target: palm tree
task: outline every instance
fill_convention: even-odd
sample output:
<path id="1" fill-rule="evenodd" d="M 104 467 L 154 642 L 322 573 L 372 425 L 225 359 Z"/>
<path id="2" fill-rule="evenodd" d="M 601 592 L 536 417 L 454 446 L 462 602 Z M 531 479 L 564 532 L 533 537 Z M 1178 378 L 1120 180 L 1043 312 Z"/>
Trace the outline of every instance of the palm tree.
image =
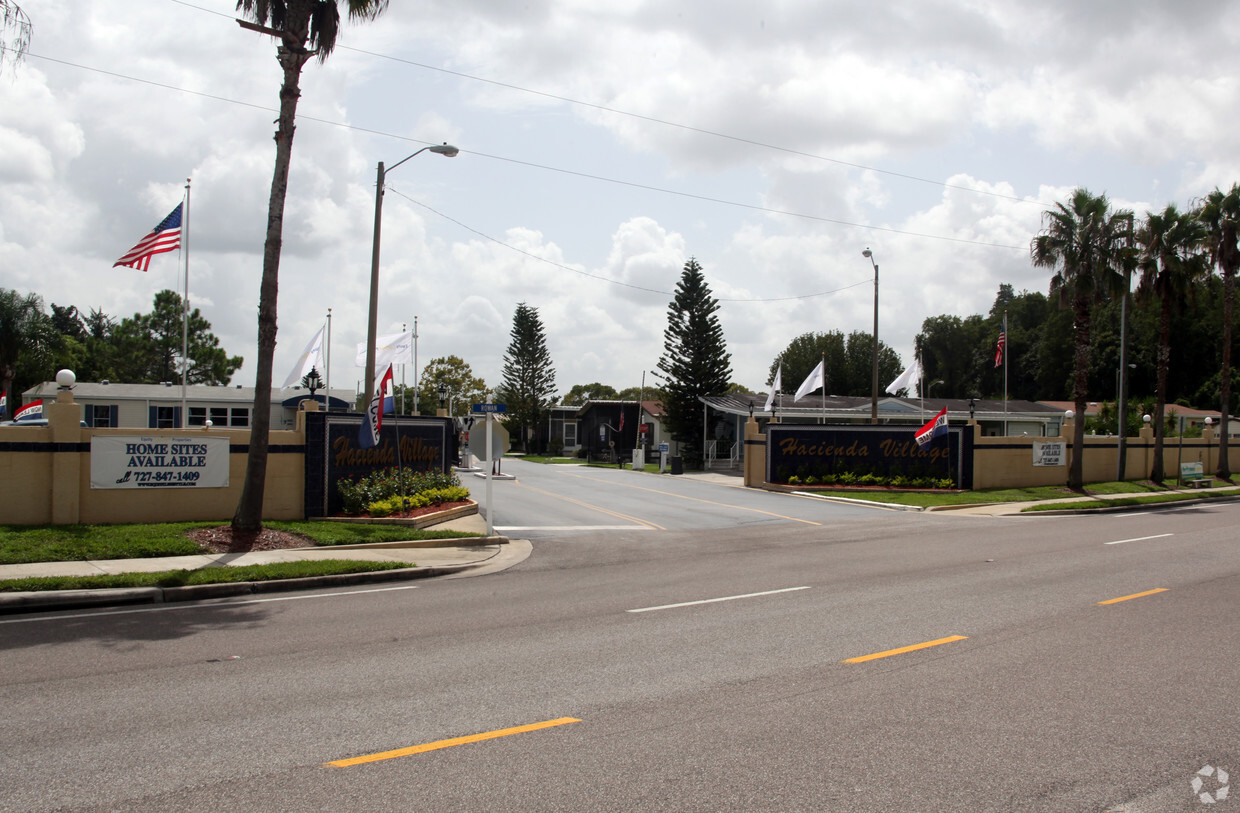
<path id="1" fill-rule="evenodd" d="M 15 290 L 0 288 L 0 393 L 8 393 L 8 417 L 12 416 L 21 400 L 13 390 L 13 382 L 16 377 L 19 360 L 24 359 L 38 361 L 37 366 L 50 373 L 51 358 L 50 351 L 57 337 L 51 318 L 43 310 L 43 300 L 37 294 L 31 293 L 23 295 Z"/>
<path id="2" fill-rule="evenodd" d="M 1210 262 L 1217 266 L 1224 282 L 1222 365 L 1220 379 L 1221 413 L 1219 431 L 1219 459 L 1216 475 L 1219 479 L 1230 480 L 1228 437 L 1228 426 L 1231 403 L 1231 334 L 1235 279 L 1240 266 L 1240 184 L 1234 184 L 1229 191 L 1223 192 L 1217 188 L 1206 195 L 1196 215 L 1205 227 Z"/>
<path id="3" fill-rule="evenodd" d="M 241 496 L 232 523 L 233 532 L 256 533 L 262 528 L 262 510 L 268 451 L 272 370 L 277 328 L 276 311 L 283 217 L 295 124 L 296 109 L 300 94 L 299 81 L 303 66 L 312 57 L 324 62 L 334 49 L 340 22 L 338 0 L 238 0 L 236 7 L 258 25 L 250 27 L 278 38 L 277 59 L 283 71 L 276 142 L 276 157 L 270 194 L 259 303 L 256 378 L 247 469 Z M 346 0 L 349 19 L 374 19 L 388 7 L 388 0 Z"/>
<path id="4" fill-rule="evenodd" d="M 1076 188 L 1067 204 L 1059 203 L 1043 213 L 1043 231 L 1031 242 L 1031 259 L 1035 266 L 1055 269 L 1049 293 L 1059 295 L 1061 305 L 1072 307 L 1074 322 L 1074 380 L 1073 393 L 1075 415 L 1072 458 L 1068 479 L 1069 488 L 1083 488 L 1083 451 L 1093 303 L 1122 286 L 1122 269 L 1130 262 L 1131 251 L 1127 246 L 1132 231 L 1132 213 L 1126 210 L 1113 212 L 1105 195 L 1095 196 L 1083 188 Z"/>
<path id="5" fill-rule="evenodd" d="M 1163 448 L 1166 429 L 1163 420 L 1166 397 L 1166 381 L 1170 356 L 1170 331 L 1172 307 L 1180 303 L 1206 271 L 1206 257 L 1200 251 L 1205 239 L 1205 226 L 1190 213 L 1179 211 L 1174 204 L 1168 204 L 1161 213 L 1147 212 L 1145 221 L 1137 231 L 1136 238 L 1140 253 L 1138 264 L 1141 274 L 1137 292 L 1139 297 L 1156 299 L 1160 308 L 1156 393 L 1153 421 L 1155 436 L 1153 462 L 1150 477 L 1155 483 L 1164 480 Z"/>

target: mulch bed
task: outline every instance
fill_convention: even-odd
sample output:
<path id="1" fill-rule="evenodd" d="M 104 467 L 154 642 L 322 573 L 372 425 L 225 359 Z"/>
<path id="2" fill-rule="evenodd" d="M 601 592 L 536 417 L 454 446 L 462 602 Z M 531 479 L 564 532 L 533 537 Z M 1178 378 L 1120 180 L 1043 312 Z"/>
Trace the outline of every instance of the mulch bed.
<path id="1" fill-rule="evenodd" d="M 266 551 L 308 547 L 314 545 L 313 541 L 303 536 L 264 528 L 259 534 L 234 534 L 230 525 L 188 531 L 187 535 L 212 553 L 235 553 L 255 551 Z"/>
<path id="2" fill-rule="evenodd" d="M 187 533 L 189 537 L 213 553 L 236 553 L 254 551 L 266 551 L 315 546 L 313 540 L 300 535 L 265 528 L 259 534 L 234 534 L 230 525 L 223 525 L 218 527 L 198 529 Z M 472 504 L 470 500 L 432 506 L 428 506 L 390 515 L 391 518 L 415 518 Z"/>

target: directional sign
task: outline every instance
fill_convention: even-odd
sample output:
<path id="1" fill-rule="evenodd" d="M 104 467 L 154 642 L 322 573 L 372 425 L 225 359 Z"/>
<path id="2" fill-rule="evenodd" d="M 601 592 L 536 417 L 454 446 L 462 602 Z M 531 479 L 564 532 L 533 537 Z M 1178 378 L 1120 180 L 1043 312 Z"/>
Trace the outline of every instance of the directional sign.
<path id="1" fill-rule="evenodd" d="M 481 404 L 472 404 L 472 413 L 506 413 L 506 404 L 492 403 L 483 403 Z"/>

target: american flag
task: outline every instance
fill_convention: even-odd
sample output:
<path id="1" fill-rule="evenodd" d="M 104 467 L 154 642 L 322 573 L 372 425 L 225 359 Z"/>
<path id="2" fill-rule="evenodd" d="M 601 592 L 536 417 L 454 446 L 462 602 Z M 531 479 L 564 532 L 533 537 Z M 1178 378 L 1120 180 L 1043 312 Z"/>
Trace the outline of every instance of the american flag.
<path id="1" fill-rule="evenodd" d="M 115 263 L 113 267 L 124 266 L 136 268 L 145 272 L 149 267 L 151 257 L 156 254 L 167 252 L 180 248 L 183 203 L 179 205 L 147 235 Z"/>
<path id="2" fill-rule="evenodd" d="M 1005 330 L 1001 330 L 998 339 L 995 355 L 995 360 L 994 365 L 996 368 L 1002 366 L 1006 340 L 1006 334 Z"/>

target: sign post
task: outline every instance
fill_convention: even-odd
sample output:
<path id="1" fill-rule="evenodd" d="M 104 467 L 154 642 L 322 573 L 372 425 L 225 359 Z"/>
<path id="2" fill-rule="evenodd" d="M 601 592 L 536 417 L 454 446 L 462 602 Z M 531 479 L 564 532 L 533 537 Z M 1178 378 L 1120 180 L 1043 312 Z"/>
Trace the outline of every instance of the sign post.
<path id="1" fill-rule="evenodd" d="M 487 469 L 485 493 L 487 524 L 487 536 L 494 536 L 493 509 L 493 481 L 495 466 L 496 454 L 493 443 L 493 418 L 496 413 L 506 413 L 506 405 L 495 403 L 473 404 L 471 412 L 484 415 L 486 422 L 485 446 L 486 454 L 485 458 L 489 465 Z"/>

